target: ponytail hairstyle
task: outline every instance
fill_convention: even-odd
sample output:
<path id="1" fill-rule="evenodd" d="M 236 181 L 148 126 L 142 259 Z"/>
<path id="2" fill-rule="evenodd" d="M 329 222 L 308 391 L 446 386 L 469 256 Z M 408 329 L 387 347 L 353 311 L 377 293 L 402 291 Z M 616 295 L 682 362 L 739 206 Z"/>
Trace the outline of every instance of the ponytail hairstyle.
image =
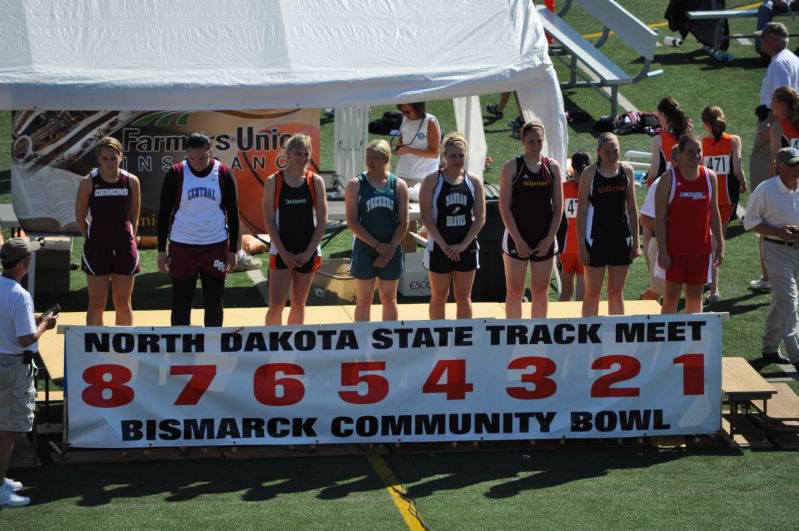
<path id="1" fill-rule="evenodd" d="M 599 152 L 603 145 L 606 143 L 615 141 L 619 145 L 618 136 L 611 132 L 606 132 L 601 134 L 598 138 L 597 143 L 597 159 L 596 164 L 598 168 L 601 163 L 601 158 Z"/>
<path id="2" fill-rule="evenodd" d="M 668 121 L 668 129 L 673 133 L 676 138 L 680 138 L 683 135 L 692 131 L 692 121 L 681 108 L 679 104 L 674 98 L 669 96 L 661 100 L 656 109 L 663 114 Z"/>
<path id="3" fill-rule="evenodd" d="M 591 164 L 590 156 L 585 150 L 580 150 L 571 155 L 571 167 L 573 171 L 573 177 L 575 182 L 579 182 L 579 177 L 584 169 Z"/>
<path id="4" fill-rule="evenodd" d="M 717 106 L 706 106 L 701 113 L 701 118 L 704 123 L 710 126 L 712 135 L 716 141 L 719 141 L 727 126 L 727 123 L 722 109 Z"/>
<path id="5" fill-rule="evenodd" d="M 799 94 L 792 87 L 786 86 L 782 86 L 774 90 L 773 96 L 776 100 L 782 103 L 786 106 L 788 120 L 799 130 Z"/>

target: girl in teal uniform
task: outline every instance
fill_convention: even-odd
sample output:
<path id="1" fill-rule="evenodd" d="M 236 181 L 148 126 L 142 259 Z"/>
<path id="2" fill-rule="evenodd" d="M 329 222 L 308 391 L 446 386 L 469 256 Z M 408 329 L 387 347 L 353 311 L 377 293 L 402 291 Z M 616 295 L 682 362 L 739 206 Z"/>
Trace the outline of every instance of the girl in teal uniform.
<path id="1" fill-rule="evenodd" d="M 398 320 L 397 297 L 398 282 L 404 271 L 404 261 L 400 243 L 408 229 L 408 219 L 409 205 L 407 184 L 389 171 L 391 148 L 385 140 L 375 140 L 368 144 L 366 150 L 366 170 L 348 183 L 345 196 L 347 226 L 354 235 L 351 263 L 351 273 L 357 283 L 357 296 L 355 314 L 355 321 L 370 321 L 371 306 L 375 285 L 375 279 L 379 279 L 379 289 L 383 321 Z"/>

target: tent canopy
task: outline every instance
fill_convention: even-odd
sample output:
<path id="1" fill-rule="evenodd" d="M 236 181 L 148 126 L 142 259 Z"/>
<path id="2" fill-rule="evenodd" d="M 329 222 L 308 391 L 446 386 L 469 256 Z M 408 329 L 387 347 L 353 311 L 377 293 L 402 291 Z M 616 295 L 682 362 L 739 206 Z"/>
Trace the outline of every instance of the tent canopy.
<path id="1" fill-rule="evenodd" d="M 531 0 L 229 0 L 83 0 L 3 0 L 0 33 L 0 108 L 14 110 L 189 110 L 348 107 L 444 99 L 518 90 L 526 118 L 538 117 L 548 126 L 549 155 L 562 161 L 565 148 L 565 122 L 560 91 L 548 54 L 543 30 Z"/>

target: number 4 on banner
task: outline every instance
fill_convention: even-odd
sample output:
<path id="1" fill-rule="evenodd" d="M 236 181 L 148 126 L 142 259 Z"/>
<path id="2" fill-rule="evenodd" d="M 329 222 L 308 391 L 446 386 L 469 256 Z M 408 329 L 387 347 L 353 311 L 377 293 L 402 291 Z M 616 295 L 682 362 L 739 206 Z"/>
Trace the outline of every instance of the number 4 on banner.
<path id="1" fill-rule="evenodd" d="M 439 360 L 434 367 L 423 386 L 423 393 L 445 393 L 447 400 L 462 400 L 466 398 L 466 392 L 473 392 L 473 383 L 466 383 L 466 360 Z M 441 381 L 446 372 L 447 377 L 445 383 Z"/>

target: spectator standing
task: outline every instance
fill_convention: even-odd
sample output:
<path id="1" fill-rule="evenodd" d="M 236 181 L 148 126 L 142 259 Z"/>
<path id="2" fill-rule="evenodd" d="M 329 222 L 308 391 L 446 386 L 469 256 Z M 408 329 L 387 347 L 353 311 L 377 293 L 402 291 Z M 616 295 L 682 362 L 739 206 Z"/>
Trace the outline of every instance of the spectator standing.
<path id="1" fill-rule="evenodd" d="M 799 58 L 787 48 L 789 40 L 787 28 L 781 22 L 768 22 L 760 33 L 761 52 L 772 58 L 761 84 L 760 95 L 760 104 L 755 111 L 758 117 L 757 127 L 750 157 L 749 175 L 750 179 L 750 189 L 754 190 L 760 183 L 769 178 L 772 159 L 769 130 L 775 119 L 771 107 L 772 96 L 779 87 L 787 86 L 799 91 Z M 768 274 L 762 259 L 762 241 L 760 247 L 762 277 L 750 282 L 749 288 L 756 291 L 767 291 L 771 289 Z"/>
<path id="2" fill-rule="evenodd" d="M 797 326 L 797 283 L 799 273 L 799 149 L 787 147 L 779 150 L 776 158 L 778 175 L 765 181 L 754 190 L 750 196 L 744 221 L 745 228 L 761 235 L 763 257 L 772 285 L 772 297 L 762 337 L 762 358 L 770 362 L 786 364 L 790 362 L 799 370 L 799 330 Z M 779 351 L 780 342 L 784 345 L 790 360 L 782 356 Z"/>
<path id="3" fill-rule="evenodd" d="M 418 187 L 427 175 L 436 171 L 439 167 L 439 151 L 441 135 L 440 127 L 436 118 L 431 114 L 426 112 L 426 102 L 399 104 L 397 107 L 403 115 L 398 142 L 394 147 L 394 153 L 399 156 L 395 171 L 400 178 L 404 179 L 410 188 Z M 412 199 L 418 198 L 418 192 L 410 194 Z"/>
<path id="4" fill-rule="evenodd" d="M 17 433 L 31 432 L 34 418 L 36 391 L 34 378 L 36 370 L 32 360 L 32 353 L 37 351 L 37 341 L 46 331 L 55 327 L 58 315 L 48 314 L 40 315 L 34 314 L 32 297 L 20 284 L 20 280 L 29 272 L 33 252 L 40 248 L 39 243 L 17 238 L 11 238 L 3 244 L 0 253 L 3 271 L 0 281 L 0 298 L 3 302 L 0 314 L 0 481 L 0 508 L 27 506 L 31 502 L 28 497 L 17 494 L 24 486 L 6 477 Z"/>

